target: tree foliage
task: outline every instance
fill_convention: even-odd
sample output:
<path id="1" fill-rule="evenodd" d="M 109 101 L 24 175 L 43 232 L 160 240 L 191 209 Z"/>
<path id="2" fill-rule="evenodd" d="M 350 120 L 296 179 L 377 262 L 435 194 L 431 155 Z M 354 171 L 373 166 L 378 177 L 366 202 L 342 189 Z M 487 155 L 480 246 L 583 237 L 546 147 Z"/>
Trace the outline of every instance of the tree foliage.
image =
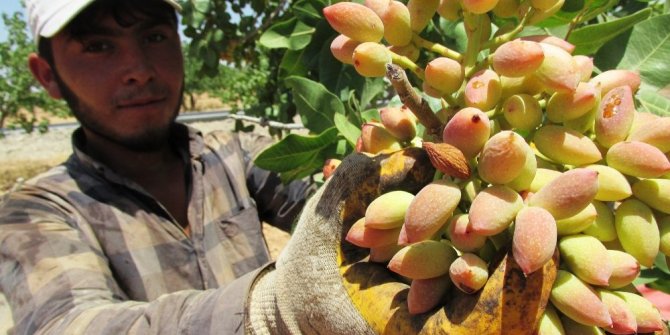
<path id="1" fill-rule="evenodd" d="M 190 49 L 203 59 L 202 73 L 215 75 L 221 68 L 221 60 L 256 68 L 268 77 L 264 89 L 253 93 L 263 97 L 256 106 L 245 106 L 245 113 L 289 123 L 296 114 L 313 134 L 319 134 L 334 126 L 335 121 L 326 117 L 313 118 L 323 112 L 332 116 L 332 106 L 309 105 L 325 95 L 335 104 L 347 104 L 336 118 L 343 126 L 350 125 L 349 129 L 355 134 L 365 116 L 374 115 L 374 110 L 369 110 L 373 100 L 384 99 L 385 86 L 382 79 L 373 79 L 360 77 L 351 66 L 346 66 L 336 61 L 329 51 L 329 44 L 336 34 L 323 18 L 321 10 L 331 2 L 323 0 L 275 1 L 239 1 L 236 6 L 221 0 L 204 0 L 184 4 L 183 21 L 186 26 L 185 35 L 192 37 Z M 328 156 L 340 156 L 351 152 L 352 145 L 339 135 L 327 146 L 322 147 L 317 154 L 321 160 Z M 303 177 L 312 173 L 323 164 L 316 159 L 307 159 L 308 165 L 301 166 L 299 172 L 282 171 L 286 180 Z M 221 21 L 240 15 L 239 27 L 229 27 Z M 217 33 L 218 26 L 226 31 L 221 34 Z M 210 17 L 216 17 L 213 23 L 208 22 Z M 307 151 L 314 153 L 314 148 L 310 146 Z M 215 59 L 215 53 L 219 54 L 219 59 Z"/>
<path id="2" fill-rule="evenodd" d="M 263 52 L 258 50 L 256 43 L 261 33 L 270 25 L 285 15 L 290 2 L 286 0 L 275 1 L 261 0 L 226 1 L 220 0 L 190 0 L 181 2 L 182 6 L 182 22 L 185 26 L 184 33 L 190 40 L 190 53 L 203 61 L 203 72 L 213 75 L 218 73 L 220 60 L 237 63 L 255 63 Z"/>
<path id="3" fill-rule="evenodd" d="M 61 116 L 68 114 L 64 104 L 50 98 L 41 88 L 39 84 L 32 76 L 27 67 L 27 59 L 29 54 L 35 50 L 35 46 L 27 33 L 25 21 L 21 13 L 17 12 L 11 15 L 2 14 L 3 23 L 7 32 L 7 40 L 0 42 L 0 128 L 6 126 L 21 127 L 30 133 L 37 125 L 41 131 L 45 129 L 46 121 L 38 119 L 37 113 L 38 109 L 42 109 L 49 113 Z"/>
<path id="4" fill-rule="evenodd" d="M 196 78 L 201 78 L 205 76 L 216 77 L 222 85 L 219 96 L 245 111 L 245 114 L 281 122 L 290 123 L 296 114 L 296 110 L 290 100 L 289 91 L 283 83 L 279 73 L 284 52 L 263 47 L 259 42 L 261 34 L 274 24 L 294 15 L 289 8 L 290 1 L 247 0 L 232 2 L 220 0 L 200 0 L 198 1 L 183 1 L 182 22 L 185 27 L 183 34 L 189 38 L 188 54 L 190 59 L 195 60 L 199 65 Z M 274 129 L 269 130 L 277 136 L 283 135 L 281 131 Z"/>
<path id="5" fill-rule="evenodd" d="M 248 94 L 248 92 L 254 92 L 263 89 L 267 82 L 268 77 L 263 70 L 267 63 L 261 61 L 257 66 L 240 67 L 236 67 L 229 64 L 224 64 L 217 68 L 218 75 L 214 76 L 210 76 L 205 74 L 202 69 L 204 65 L 201 59 L 192 55 L 188 46 L 183 46 L 185 58 L 185 76 L 183 108 L 186 110 L 195 110 L 198 96 L 204 94 L 219 98 L 222 102 L 226 102 L 233 111 L 234 111 L 258 105 L 261 99 L 257 94 Z"/>

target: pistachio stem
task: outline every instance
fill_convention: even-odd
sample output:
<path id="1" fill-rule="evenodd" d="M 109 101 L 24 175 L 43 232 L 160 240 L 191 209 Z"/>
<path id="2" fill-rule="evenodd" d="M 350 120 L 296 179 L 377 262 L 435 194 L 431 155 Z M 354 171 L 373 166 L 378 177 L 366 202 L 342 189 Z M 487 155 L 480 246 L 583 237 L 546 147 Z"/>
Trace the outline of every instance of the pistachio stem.
<path id="1" fill-rule="evenodd" d="M 416 75 L 423 81 L 425 77 L 423 69 L 413 62 L 407 57 L 391 52 L 392 58 L 392 63 L 397 65 L 404 69 L 407 69 L 411 71 Z"/>
<path id="2" fill-rule="evenodd" d="M 423 48 L 430 51 L 438 54 L 442 56 L 447 57 L 460 62 L 464 58 L 461 54 L 442 45 L 437 43 L 426 40 L 417 34 L 416 33 L 413 35 L 412 42 L 418 47 Z"/>
<path id="3" fill-rule="evenodd" d="M 582 11 L 580 11 L 576 17 L 570 22 L 568 30 L 564 38 L 565 41 L 569 41 L 568 40 L 572 32 L 577 25 L 582 22 L 582 19 L 590 9 L 590 5 L 591 1 L 588 1 L 586 6 L 584 7 Z"/>
<path id="4" fill-rule="evenodd" d="M 458 105 L 458 104 L 455 98 L 450 94 L 446 94 L 442 96 L 442 98 L 449 106 L 454 107 Z"/>
<path id="5" fill-rule="evenodd" d="M 480 62 L 477 63 L 472 67 L 465 73 L 465 77 L 468 78 L 472 77 L 478 71 L 488 67 L 492 62 L 492 57 L 490 54 L 489 56 Z"/>
<path id="6" fill-rule="evenodd" d="M 529 10 L 525 14 L 519 24 L 515 28 L 508 32 L 486 42 L 482 45 L 482 49 L 495 49 L 500 45 L 513 39 L 519 33 L 523 30 L 526 24 L 532 15 L 535 11 L 534 7 L 529 7 Z"/>
<path id="7" fill-rule="evenodd" d="M 468 43 L 466 49 L 465 57 L 463 63 L 463 65 L 467 74 L 470 70 L 475 64 L 480 51 L 481 41 L 482 23 L 481 16 L 468 13 L 464 11 L 464 21 L 466 32 L 470 32 L 470 35 L 468 37 Z"/>

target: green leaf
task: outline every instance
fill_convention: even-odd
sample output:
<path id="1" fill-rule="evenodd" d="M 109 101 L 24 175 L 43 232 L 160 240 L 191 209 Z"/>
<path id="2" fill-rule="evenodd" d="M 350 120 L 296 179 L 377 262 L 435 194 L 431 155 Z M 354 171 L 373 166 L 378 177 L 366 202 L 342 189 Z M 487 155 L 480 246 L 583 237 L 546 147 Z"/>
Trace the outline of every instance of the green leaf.
<path id="1" fill-rule="evenodd" d="M 452 21 L 439 17 L 438 23 L 432 33 L 423 35 L 429 40 L 434 40 L 438 41 L 441 40 L 443 45 L 459 52 L 463 52 L 468 40 L 463 40 L 463 38 L 468 38 L 463 36 L 465 32 L 462 21 Z"/>
<path id="2" fill-rule="evenodd" d="M 453 38 L 455 39 L 455 43 L 457 47 L 456 51 L 463 52 L 467 49 L 468 38 L 467 35 L 463 21 L 459 21 L 455 27 L 453 34 Z"/>
<path id="3" fill-rule="evenodd" d="M 569 12 L 561 10 L 554 15 L 539 22 L 536 26 L 544 28 L 561 26 L 565 26 L 569 25 L 572 20 L 577 16 L 578 12 Z"/>
<path id="4" fill-rule="evenodd" d="M 667 263 L 665 254 L 661 252 L 659 252 L 654 263 L 654 266 L 661 271 L 668 275 L 670 275 L 670 270 Z M 670 277 L 667 278 L 670 279 Z"/>
<path id="5" fill-rule="evenodd" d="M 670 294 L 670 280 L 658 280 L 648 284 L 649 288 L 664 292 Z"/>
<path id="6" fill-rule="evenodd" d="M 638 92 L 636 96 L 640 104 L 639 108 L 636 109 L 640 112 L 647 112 L 662 116 L 670 116 L 670 99 L 660 94 L 652 88 L 643 86 Z"/>
<path id="7" fill-rule="evenodd" d="M 336 113 L 334 117 L 334 121 L 337 128 L 340 132 L 352 146 L 355 146 L 357 141 L 361 134 L 361 130 L 356 125 L 349 121 L 347 117 L 342 113 Z"/>
<path id="8" fill-rule="evenodd" d="M 314 24 L 323 19 L 322 14 L 321 15 L 323 8 L 329 3 L 326 1 L 301 0 L 293 2 L 292 6 L 292 10 L 296 17 L 302 21 L 307 23 Z"/>
<path id="9" fill-rule="evenodd" d="M 205 49 L 205 53 L 204 62 L 207 65 L 212 68 L 217 66 L 219 61 L 219 57 L 214 49 L 208 48 L 209 49 Z"/>
<path id="10" fill-rule="evenodd" d="M 219 30 L 217 30 L 213 33 L 212 40 L 214 43 L 218 43 L 222 42 L 224 38 L 224 34 L 223 31 Z"/>
<path id="11" fill-rule="evenodd" d="M 656 268 L 646 268 L 640 271 L 640 275 L 633 281 L 635 286 L 643 284 L 646 284 L 660 280 L 669 278 L 667 274 L 660 270 Z"/>
<path id="12" fill-rule="evenodd" d="M 191 12 L 191 21 L 190 25 L 196 27 L 198 27 L 202 25 L 206 18 L 205 14 L 199 11 L 195 11 Z"/>
<path id="13" fill-rule="evenodd" d="M 337 156 L 335 157 L 343 157 L 347 155 L 350 151 L 351 150 L 348 149 L 352 147 L 346 139 L 339 139 L 337 143 L 336 150 L 335 152 Z"/>
<path id="14" fill-rule="evenodd" d="M 270 29 L 263 33 L 260 39 L 261 45 L 271 49 L 283 48 L 293 50 L 298 50 L 302 49 L 309 44 L 315 29 L 294 18 L 273 25 Z"/>
<path id="15" fill-rule="evenodd" d="M 360 75 L 351 71 L 350 66 L 342 63 L 335 58 L 330 51 L 330 44 L 333 38 L 329 38 L 323 45 L 319 54 L 318 67 L 319 81 L 332 92 L 338 95 L 342 91 L 340 90 L 348 91 L 348 86 L 355 80 L 362 80 Z"/>
<path id="16" fill-rule="evenodd" d="M 586 26 L 573 31 L 568 40 L 571 43 L 575 45 L 575 49 L 574 54 L 582 54 L 586 55 L 593 54 L 603 45 L 610 40 L 634 26 L 634 25 L 643 21 L 649 17 L 652 9 L 648 8 L 628 16 L 615 20 L 603 23 Z"/>
<path id="17" fill-rule="evenodd" d="M 558 12 L 552 16 L 538 23 L 537 26 L 547 28 L 555 28 L 561 26 L 567 27 L 575 17 L 581 13 L 584 9 L 586 10 L 580 22 L 586 22 L 607 10 L 619 2 L 616 0 L 595 0 L 586 2 L 582 0 L 566 0 L 566 2 Z M 589 7 L 585 9 L 585 4 Z"/>
<path id="18" fill-rule="evenodd" d="M 665 256 L 660 253 L 655 262 L 656 266 L 654 268 L 642 270 L 639 277 L 634 281 L 634 285 L 638 285 L 645 284 L 650 288 L 662 291 L 670 294 L 670 274 L 668 273 L 667 266 L 659 267 L 660 263 L 661 264 L 665 265 Z"/>
<path id="19" fill-rule="evenodd" d="M 380 119 L 379 109 L 369 109 L 362 112 L 361 115 L 364 121 L 368 122 L 371 121 L 379 121 Z"/>
<path id="20" fill-rule="evenodd" d="M 334 144 L 338 136 L 338 129 L 333 127 L 316 136 L 304 136 L 296 134 L 290 134 L 280 141 L 261 152 L 253 162 L 258 166 L 264 169 L 277 172 L 288 172 L 295 169 L 304 169 L 305 166 L 313 166 L 317 160 L 323 165 L 323 159 L 319 154 Z"/>
<path id="21" fill-rule="evenodd" d="M 569 12 L 577 12 L 582 9 L 583 9 L 585 5 L 585 1 L 583 0 L 566 0 L 560 10 L 560 11 Z"/>
<path id="22" fill-rule="evenodd" d="M 306 64 L 306 67 L 311 71 L 318 71 L 319 68 L 320 56 L 323 52 L 330 53 L 330 39 L 334 37 L 334 32 L 327 22 L 328 21 L 322 20 L 315 25 L 315 31 L 312 36 L 312 42 L 304 48 L 304 52 L 300 61 Z"/>
<path id="23" fill-rule="evenodd" d="M 350 114 L 350 120 L 350 121 L 354 122 L 354 120 L 351 116 L 355 114 L 360 114 L 361 109 L 362 110 L 360 102 L 356 95 L 354 89 L 347 94 L 340 97 L 340 98 L 345 104 L 345 109 L 348 111 L 354 111 L 355 113 Z M 361 122 L 355 122 L 358 124 L 362 124 L 362 120 L 359 116 L 356 120 Z"/>
<path id="24" fill-rule="evenodd" d="M 365 78 L 365 85 L 363 88 L 360 99 L 360 104 L 364 107 L 368 107 L 374 100 L 376 98 L 384 92 L 387 87 L 385 82 L 384 82 L 383 78 Z"/>
<path id="25" fill-rule="evenodd" d="M 367 107 L 387 88 L 383 78 L 366 78 L 357 73 L 353 66 L 347 64 L 343 64 L 335 59 L 330 52 L 327 46 L 320 55 L 319 68 L 319 82 L 323 83 L 330 91 L 339 96 L 341 100 L 348 100 L 351 94 L 360 93 L 360 104 Z"/>
<path id="26" fill-rule="evenodd" d="M 344 113 L 344 106 L 337 96 L 331 93 L 321 84 L 306 78 L 292 76 L 287 78 L 285 82 L 288 87 L 292 88 L 293 92 L 293 97 L 304 126 L 315 133 L 320 133 L 334 126 L 334 115 L 337 113 Z"/>
<path id="27" fill-rule="evenodd" d="M 618 65 L 623 57 L 630 39 L 632 29 L 629 30 L 619 35 L 602 46 L 593 57 L 594 65 L 599 71 L 595 71 L 598 73 L 611 69 L 615 69 Z"/>
<path id="28" fill-rule="evenodd" d="M 638 70 L 644 82 L 653 86 L 660 90 L 670 83 L 670 47 L 670 15 L 666 14 L 652 18 L 635 26 L 632 31 L 626 50 L 623 57 L 617 67 L 623 69 Z"/>
<path id="29" fill-rule="evenodd" d="M 308 73 L 308 69 L 302 60 L 305 49 L 293 51 L 294 50 L 287 50 L 282 58 L 280 66 L 280 73 L 279 78 L 282 79 L 292 76 L 302 76 L 306 77 Z"/>
<path id="30" fill-rule="evenodd" d="M 303 48 L 307 46 L 311 41 L 312 36 L 315 31 L 315 28 L 304 23 L 305 22 L 298 21 L 298 22 L 290 37 L 290 45 L 289 49 L 294 50 L 298 50 Z"/>
<path id="31" fill-rule="evenodd" d="M 636 96 L 639 103 L 638 110 L 665 116 L 670 115 L 670 98 L 659 93 L 670 84 L 670 66 L 667 62 L 670 56 L 670 15 L 665 15 L 653 17 L 639 24 L 605 45 L 598 53 L 595 58 L 597 66 L 602 70 L 606 70 L 616 68 L 634 70 L 641 74 L 642 84 Z"/>
<path id="32" fill-rule="evenodd" d="M 194 9 L 201 13 L 207 13 L 209 12 L 211 3 L 210 0 L 196 0 L 192 1 Z"/>
<path id="33" fill-rule="evenodd" d="M 425 93 L 419 92 L 422 96 L 425 101 L 427 102 L 430 107 L 432 111 L 438 111 L 443 108 L 442 107 L 442 103 L 441 99 L 439 99 L 429 96 Z"/>
<path id="34" fill-rule="evenodd" d="M 308 164 L 310 165 L 305 165 L 293 170 L 280 173 L 280 178 L 283 184 L 287 184 L 294 180 L 298 180 L 308 176 L 314 173 L 320 167 L 315 164 Z M 323 160 L 320 161 L 323 162 Z"/>

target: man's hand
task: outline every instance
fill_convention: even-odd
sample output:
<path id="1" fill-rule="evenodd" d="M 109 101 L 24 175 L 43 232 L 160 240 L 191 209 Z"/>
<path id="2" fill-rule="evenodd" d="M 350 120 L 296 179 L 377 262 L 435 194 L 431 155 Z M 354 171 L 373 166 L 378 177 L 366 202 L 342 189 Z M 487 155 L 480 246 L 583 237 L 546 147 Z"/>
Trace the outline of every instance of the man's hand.
<path id="1" fill-rule="evenodd" d="M 518 334 L 531 333 L 543 311 L 556 273 L 556 264 L 553 260 L 541 270 L 526 278 L 511 257 L 501 257 L 486 286 L 477 295 L 468 295 L 452 290 L 443 307 L 418 315 L 411 315 L 407 308 L 408 285 L 381 264 L 367 261 L 369 250 L 357 247 L 344 240 L 347 231 L 355 221 L 364 216 L 367 205 L 379 195 L 394 190 L 403 190 L 414 193 L 433 180 L 435 171 L 423 149 L 412 148 L 387 155 L 371 157 L 361 154 L 354 154 L 346 158 L 329 180 L 306 205 L 291 240 L 279 258 L 274 271 L 266 271 L 255 284 L 251 293 L 247 326 L 252 333 L 335 334 L 402 334 L 431 333 L 470 334 L 511 333 Z"/>

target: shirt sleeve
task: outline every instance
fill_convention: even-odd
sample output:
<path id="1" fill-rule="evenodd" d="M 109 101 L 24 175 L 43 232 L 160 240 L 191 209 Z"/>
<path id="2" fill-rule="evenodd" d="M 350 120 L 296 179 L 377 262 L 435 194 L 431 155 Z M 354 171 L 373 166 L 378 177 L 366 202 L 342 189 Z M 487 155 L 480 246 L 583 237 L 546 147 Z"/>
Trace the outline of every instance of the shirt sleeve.
<path id="1" fill-rule="evenodd" d="M 61 217 L 52 203 L 33 199 L 10 199 L 0 205 L 0 288 L 6 295 L 12 310 L 15 322 L 14 334 L 208 334 L 212 333 L 241 334 L 243 330 L 244 307 L 248 290 L 257 272 L 252 272 L 219 289 L 203 290 L 185 290 L 166 294 L 150 302 L 132 301 L 127 298 L 115 280 L 104 254 L 80 230 L 73 228 L 66 217 Z"/>
<path id="2" fill-rule="evenodd" d="M 264 149 L 273 144 L 273 140 L 268 137 L 247 133 L 239 133 L 240 140 L 244 155 L 247 168 L 247 186 L 256 203 L 260 219 L 273 225 L 285 231 L 290 231 L 304 205 L 307 198 L 316 192 L 317 186 L 309 177 L 284 184 L 277 173 L 259 168 L 253 164 L 254 158 Z"/>

